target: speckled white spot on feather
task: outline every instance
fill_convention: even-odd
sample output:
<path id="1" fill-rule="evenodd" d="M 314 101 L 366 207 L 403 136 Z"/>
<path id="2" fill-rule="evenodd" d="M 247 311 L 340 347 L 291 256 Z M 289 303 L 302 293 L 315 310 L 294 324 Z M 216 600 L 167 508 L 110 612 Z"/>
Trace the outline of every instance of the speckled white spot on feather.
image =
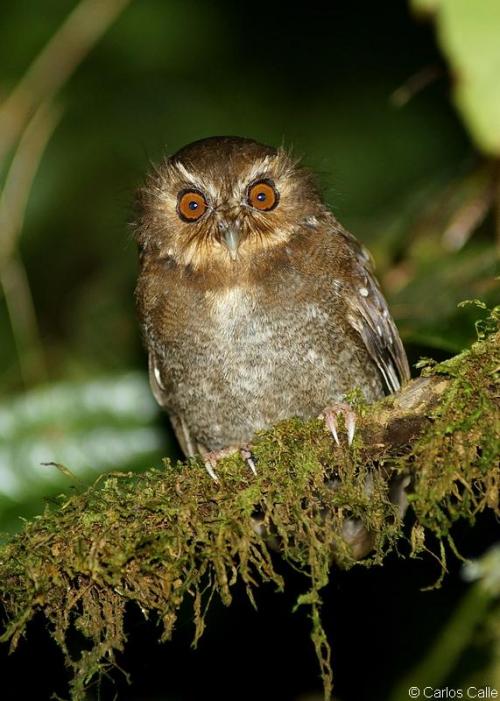
<path id="1" fill-rule="evenodd" d="M 306 226 L 313 227 L 317 227 L 318 225 L 318 220 L 315 215 L 310 215 L 312 216 L 309 216 L 304 219 L 304 223 Z"/>

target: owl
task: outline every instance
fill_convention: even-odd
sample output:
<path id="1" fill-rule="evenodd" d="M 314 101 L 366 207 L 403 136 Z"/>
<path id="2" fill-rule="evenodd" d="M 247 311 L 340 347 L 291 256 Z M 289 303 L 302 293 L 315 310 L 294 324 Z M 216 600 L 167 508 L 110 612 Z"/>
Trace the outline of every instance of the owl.
<path id="1" fill-rule="evenodd" d="M 369 255 L 357 240 L 338 222 L 325 203 L 312 173 L 291 157 L 287 151 L 240 137 L 211 137 L 187 145 L 155 168 L 138 194 L 134 231 L 139 248 L 140 266 L 136 294 L 138 313 L 149 360 L 150 384 L 157 402 L 167 411 L 180 444 L 186 456 L 201 454 L 212 477 L 217 459 L 226 452 L 242 448 L 251 468 L 255 467 L 247 447 L 255 433 L 289 417 L 311 418 L 323 414 L 337 441 L 336 415 L 343 412 L 350 440 L 355 425 L 352 413 L 342 400 L 356 387 L 370 403 L 395 390 L 410 376 L 405 351 L 374 274 Z"/>

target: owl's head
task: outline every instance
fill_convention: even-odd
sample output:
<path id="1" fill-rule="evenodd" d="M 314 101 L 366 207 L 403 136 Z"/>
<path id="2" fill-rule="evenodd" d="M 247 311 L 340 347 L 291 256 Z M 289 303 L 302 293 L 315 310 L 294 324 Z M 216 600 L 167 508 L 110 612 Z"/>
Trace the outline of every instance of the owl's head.
<path id="1" fill-rule="evenodd" d="M 276 149 L 251 140 L 237 137 L 213 137 L 192 143 L 168 158 L 152 172 L 138 195 L 138 216 L 135 226 L 138 243 L 145 252 L 174 260 L 177 264 L 197 269 L 213 266 L 233 267 L 251 260 L 263 252 L 286 243 L 294 236 L 309 226 L 324 209 L 319 193 L 309 172 L 297 164 L 283 148 Z"/>

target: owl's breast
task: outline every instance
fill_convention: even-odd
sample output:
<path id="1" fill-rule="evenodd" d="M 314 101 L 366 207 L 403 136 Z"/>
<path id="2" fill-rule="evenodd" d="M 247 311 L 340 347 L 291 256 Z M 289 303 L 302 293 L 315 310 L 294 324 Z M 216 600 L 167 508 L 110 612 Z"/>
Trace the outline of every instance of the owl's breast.
<path id="1" fill-rule="evenodd" d="M 381 395 L 381 385 L 360 343 L 356 343 L 354 336 L 345 334 L 332 298 L 312 302 L 310 296 L 292 286 L 273 297 L 269 293 L 236 285 L 224 290 L 206 292 L 191 314 L 190 323 L 180 330 L 170 351 L 165 354 L 165 371 L 172 376 L 171 411 L 183 417 L 194 440 L 212 450 L 249 441 L 255 432 L 291 416 L 310 417 L 316 415 L 328 404 L 339 399 L 356 384 L 360 384 L 369 400 Z"/>
<path id="2" fill-rule="evenodd" d="M 267 349 L 270 342 L 274 339 L 279 325 L 281 334 L 289 332 L 289 327 L 284 318 L 286 311 L 282 308 L 277 310 L 258 294 L 252 293 L 242 287 L 236 286 L 220 292 L 206 292 L 208 316 L 207 321 L 211 333 L 226 353 L 232 354 L 233 350 L 237 348 L 243 366 L 248 352 L 259 347 L 263 350 Z"/>

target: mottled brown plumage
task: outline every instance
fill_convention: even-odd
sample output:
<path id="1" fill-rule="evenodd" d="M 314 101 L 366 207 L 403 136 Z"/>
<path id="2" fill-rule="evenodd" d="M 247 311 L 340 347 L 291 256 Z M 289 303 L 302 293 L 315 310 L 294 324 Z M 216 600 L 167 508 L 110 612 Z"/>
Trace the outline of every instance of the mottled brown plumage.
<path id="1" fill-rule="evenodd" d="M 369 256 L 352 235 L 345 231 L 325 205 L 310 173 L 292 160 L 286 152 L 237 137 L 216 137 L 191 144 L 164 161 L 149 177 L 139 196 L 135 231 L 140 250 L 140 271 L 136 293 L 139 315 L 149 359 L 151 387 L 158 402 L 168 412 L 184 452 L 189 455 L 248 443 L 257 431 L 291 416 L 313 417 L 357 386 L 370 402 L 395 389 L 410 375 L 404 349 L 372 271 Z"/>

